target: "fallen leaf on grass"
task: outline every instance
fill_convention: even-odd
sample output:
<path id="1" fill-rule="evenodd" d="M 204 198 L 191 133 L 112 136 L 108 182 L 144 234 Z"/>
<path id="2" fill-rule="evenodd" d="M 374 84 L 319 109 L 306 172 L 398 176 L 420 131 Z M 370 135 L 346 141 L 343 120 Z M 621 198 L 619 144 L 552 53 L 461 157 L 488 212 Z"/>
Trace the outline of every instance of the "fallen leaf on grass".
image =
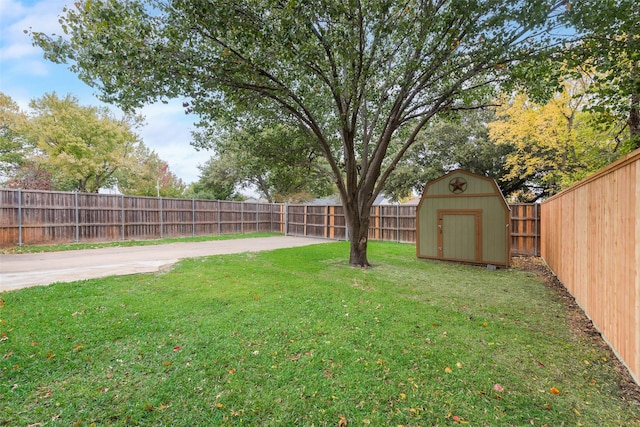
<path id="1" fill-rule="evenodd" d="M 496 383 L 493 387 L 494 390 L 498 392 L 503 392 L 503 388 L 500 384 Z"/>
<path id="2" fill-rule="evenodd" d="M 560 393 L 559 389 L 555 388 L 557 387 L 552 387 L 550 390 L 551 393 L 555 395 L 561 394 Z"/>
<path id="3" fill-rule="evenodd" d="M 447 366 L 448 367 L 444 367 L 446 368 L 444 369 L 446 373 L 452 373 L 452 369 L 451 368 Z"/>
<path id="4" fill-rule="evenodd" d="M 340 427 L 347 427 L 348 423 L 347 419 L 344 415 L 340 415 L 339 418 L 337 426 Z"/>
<path id="5" fill-rule="evenodd" d="M 181 347 L 179 346 L 175 346 L 173 349 L 174 352 L 177 352 L 181 350 Z"/>

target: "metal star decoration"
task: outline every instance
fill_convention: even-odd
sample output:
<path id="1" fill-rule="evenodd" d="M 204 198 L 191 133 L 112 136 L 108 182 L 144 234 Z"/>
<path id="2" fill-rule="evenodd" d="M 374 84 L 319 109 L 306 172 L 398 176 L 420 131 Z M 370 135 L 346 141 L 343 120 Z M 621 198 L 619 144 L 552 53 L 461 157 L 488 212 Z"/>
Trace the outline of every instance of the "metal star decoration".
<path id="1" fill-rule="evenodd" d="M 467 181 L 463 178 L 458 177 L 454 179 L 452 179 L 449 183 L 449 190 L 453 193 L 457 194 L 462 193 L 466 191 L 467 185 Z"/>

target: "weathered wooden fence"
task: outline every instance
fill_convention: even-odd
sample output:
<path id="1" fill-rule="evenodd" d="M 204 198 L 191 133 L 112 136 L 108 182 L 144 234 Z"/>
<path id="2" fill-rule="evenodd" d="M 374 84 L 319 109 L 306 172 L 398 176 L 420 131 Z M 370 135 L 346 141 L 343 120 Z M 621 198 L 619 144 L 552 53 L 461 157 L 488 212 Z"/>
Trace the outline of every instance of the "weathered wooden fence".
<path id="1" fill-rule="evenodd" d="M 290 235 L 335 239 L 342 240 L 346 239 L 347 229 L 342 206 L 287 205 L 286 209 L 285 232 Z M 369 239 L 374 240 L 395 241 L 399 242 L 416 243 L 416 205 L 383 205 L 372 207 L 370 215 Z M 540 210 L 538 204 L 511 204 L 511 255 L 540 256 Z"/>
<path id="2" fill-rule="evenodd" d="M 636 381 L 640 383 L 640 149 L 541 204 L 542 211 L 541 248 L 542 255 L 548 264 L 629 369 Z"/>
<path id="3" fill-rule="evenodd" d="M 0 189 L 0 246 L 148 239 L 172 237 L 248 233 L 255 232 L 281 232 L 291 235 L 346 240 L 347 228 L 342 206 L 291 205 L 145 197 L 5 189 Z M 416 205 L 383 205 L 372 207 L 369 239 L 414 243 L 416 239 Z M 512 254 L 517 255 L 539 255 L 539 210 L 537 205 L 512 205 Z"/>
<path id="4" fill-rule="evenodd" d="M 283 232 L 283 206 L 278 204 L 244 203 L 239 202 L 181 199 L 171 199 L 147 197 L 0 189 L 0 246 L 79 242 L 152 239 L 156 238 L 247 233 L 256 232 Z"/>

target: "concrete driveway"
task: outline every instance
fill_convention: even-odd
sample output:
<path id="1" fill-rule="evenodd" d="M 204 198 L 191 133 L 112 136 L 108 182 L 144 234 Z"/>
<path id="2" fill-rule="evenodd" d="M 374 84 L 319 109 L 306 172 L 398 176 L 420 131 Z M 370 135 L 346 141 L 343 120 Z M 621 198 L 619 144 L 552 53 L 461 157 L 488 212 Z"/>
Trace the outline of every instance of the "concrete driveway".
<path id="1" fill-rule="evenodd" d="M 172 265 L 181 259 L 224 254 L 260 251 L 304 246 L 329 242 L 329 240 L 284 236 L 223 240 L 189 243 L 174 243 L 170 244 L 130 247 L 118 247 L 30 254 L 0 254 L 0 291 L 9 291 L 37 285 L 46 285 L 57 282 L 66 282 L 118 275 L 153 272 Z"/>

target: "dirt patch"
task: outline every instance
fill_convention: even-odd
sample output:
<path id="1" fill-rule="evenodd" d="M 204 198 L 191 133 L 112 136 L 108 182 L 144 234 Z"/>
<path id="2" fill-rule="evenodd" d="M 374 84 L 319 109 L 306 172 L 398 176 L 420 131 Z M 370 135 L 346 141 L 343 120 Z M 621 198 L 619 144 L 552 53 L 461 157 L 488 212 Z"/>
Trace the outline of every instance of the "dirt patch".
<path id="1" fill-rule="evenodd" d="M 626 399 L 633 400 L 640 404 L 640 386 L 636 383 L 628 370 L 615 355 L 609 346 L 604 340 L 601 335 L 592 322 L 577 303 L 573 297 L 541 258 L 537 257 L 514 257 L 511 264 L 513 268 L 534 273 L 543 279 L 546 286 L 553 290 L 556 294 L 563 302 L 566 308 L 568 324 L 574 333 L 588 339 L 596 346 L 602 349 L 609 354 L 608 358 L 613 363 L 619 379 L 619 386 L 622 393 Z"/>

